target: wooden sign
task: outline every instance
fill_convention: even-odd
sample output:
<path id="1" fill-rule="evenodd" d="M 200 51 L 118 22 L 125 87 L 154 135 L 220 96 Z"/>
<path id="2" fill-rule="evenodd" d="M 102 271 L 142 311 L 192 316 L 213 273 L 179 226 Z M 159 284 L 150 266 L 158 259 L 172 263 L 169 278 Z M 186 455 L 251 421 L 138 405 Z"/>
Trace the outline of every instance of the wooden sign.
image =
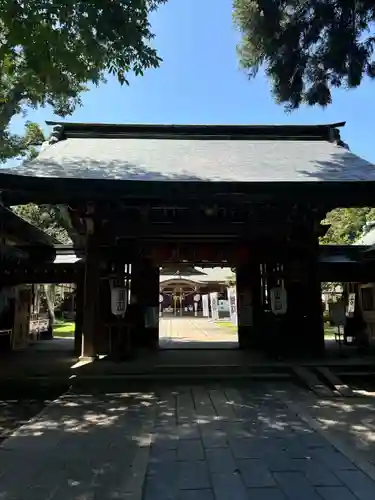
<path id="1" fill-rule="evenodd" d="M 330 320 L 334 326 L 345 326 L 346 322 L 346 311 L 344 302 L 340 301 L 338 302 L 329 304 L 329 312 Z"/>
<path id="2" fill-rule="evenodd" d="M 353 316 L 355 311 L 355 303 L 356 295 L 355 293 L 351 293 L 349 294 L 348 303 L 347 312 L 349 316 Z"/>
<path id="3" fill-rule="evenodd" d="M 187 262 L 202 262 L 225 263 L 237 263 L 248 262 L 249 258 L 249 251 L 247 246 L 243 246 L 212 244 L 191 244 L 177 245 L 168 244 L 153 246 L 150 250 L 150 254 L 153 262 L 160 265 L 168 263 Z"/>

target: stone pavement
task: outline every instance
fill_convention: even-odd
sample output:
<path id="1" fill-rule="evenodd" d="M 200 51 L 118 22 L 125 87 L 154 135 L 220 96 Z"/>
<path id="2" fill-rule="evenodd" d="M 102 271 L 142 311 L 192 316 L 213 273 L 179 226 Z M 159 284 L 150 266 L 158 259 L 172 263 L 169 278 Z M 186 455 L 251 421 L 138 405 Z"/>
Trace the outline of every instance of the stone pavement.
<path id="1" fill-rule="evenodd" d="M 217 326 L 212 320 L 204 318 L 184 317 L 168 318 L 160 318 L 159 329 L 159 346 L 164 349 L 199 348 L 216 349 L 221 348 L 225 349 L 238 347 L 238 341 L 237 332 L 229 328 Z"/>
<path id="2" fill-rule="evenodd" d="M 0 446 L 0 500 L 112 500 L 116 499 L 139 500 L 326 500 L 373 500 L 375 496 L 375 483 L 354 464 L 300 418 L 277 395 L 279 391 L 270 386 L 260 383 L 244 386 L 211 384 L 188 387 L 157 387 L 153 390 L 113 395 L 65 395 L 50 406 L 38 418 L 22 428 Z"/>
<path id="3" fill-rule="evenodd" d="M 317 397 L 314 393 L 295 388 L 288 395 L 288 391 L 284 391 L 284 395 L 298 413 L 308 415 L 320 429 L 324 433 L 329 434 L 331 440 L 338 440 L 343 448 L 350 449 L 357 459 L 370 463 L 375 469 L 375 393 L 369 377 L 368 382 L 371 386 L 368 391 L 364 389 L 365 381 L 360 379 L 361 390 L 352 386 L 357 397 L 326 399 Z"/>

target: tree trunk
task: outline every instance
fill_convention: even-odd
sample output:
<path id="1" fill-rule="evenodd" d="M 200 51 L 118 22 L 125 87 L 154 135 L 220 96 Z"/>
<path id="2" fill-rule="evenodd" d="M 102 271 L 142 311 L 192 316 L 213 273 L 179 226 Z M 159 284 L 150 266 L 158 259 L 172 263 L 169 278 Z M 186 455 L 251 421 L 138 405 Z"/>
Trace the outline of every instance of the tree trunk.
<path id="1" fill-rule="evenodd" d="M 55 292 L 54 294 L 55 290 L 54 291 L 55 285 L 54 285 L 49 284 L 50 285 L 45 284 L 47 285 L 44 285 L 44 289 L 47 303 L 49 320 L 50 320 L 50 325 L 53 326 L 55 322 L 55 314 L 54 310 L 55 304 L 54 306 Z"/>

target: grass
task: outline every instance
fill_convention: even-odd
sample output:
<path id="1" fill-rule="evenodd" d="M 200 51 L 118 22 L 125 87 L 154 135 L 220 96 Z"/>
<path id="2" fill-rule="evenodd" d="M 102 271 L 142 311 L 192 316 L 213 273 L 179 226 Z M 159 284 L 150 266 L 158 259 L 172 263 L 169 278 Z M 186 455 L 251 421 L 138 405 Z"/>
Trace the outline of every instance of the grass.
<path id="1" fill-rule="evenodd" d="M 325 323 L 324 327 L 325 333 L 325 339 L 335 340 L 334 339 L 338 332 L 338 328 L 335 326 L 331 326 L 329 323 Z M 343 333 L 343 327 L 340 327 L 340 331 L 342 335 Z"/>
<path id="2" fill-rule="evenodd" d="M 55 336 L 59 337 L 72 338 L 74 337 L 75 326 L 75 322 L 63 321 L 58 321 L 54 326 L 53 332 Z"/>
<path id="3" fill-rule="evenodd" d="M 237 333 L 238 329 L 238 327 L 234 325 L 233 324 L 231 321 L 218 321 L 214 323 L 218 326 L 230 329 L 233 333 Z"/>
<path id="4" fill-rule="evenodd" d="M 57 320 L 54 329 L 54 333 L 57 337 L 74 338 L 75 322 Z M 337 327 L 333 327 L 328 324 L 330 323 L 325 323 L 325 339 L 334 340 L 335 337 L 335 333 L 337 333 Z M 217 326 L 229 329 L 234 333 L 237 333 L 238 327 L 234 325 L 231 321 L 219 321 L 215 322 Z"/>

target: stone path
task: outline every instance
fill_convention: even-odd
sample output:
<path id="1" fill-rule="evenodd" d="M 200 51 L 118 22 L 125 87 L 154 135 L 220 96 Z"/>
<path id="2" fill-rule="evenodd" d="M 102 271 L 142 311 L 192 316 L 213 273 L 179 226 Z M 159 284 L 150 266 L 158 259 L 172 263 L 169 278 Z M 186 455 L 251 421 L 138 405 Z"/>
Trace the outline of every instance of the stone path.
<path id="1" fill-rule="evenodd" d="M 65 395 L 47 408 L 39 418 L 20 429 L 0 447 L 0 499 L 5 500 L 111 500 L 115 499 L 148 500 L 298 500 L 372 500 L 375 496 L 375 483 L 277 397 L 279 391 L 262 384 L 246 387 L 213 385 L 190 387 L 159 387 L 154 390 L 113 395 Z"/>
<path id="2" fill-rule="evenodd" d="M 356 397 L 330 399 L 317 397 L 314 393 L 296 389 L 295 387 L 291 395 L 285 394 L 299 412 L 306 414 L 313 418 L 323 432 L 329 433 L 331 439 L 340 441 L 341 445 L 346 448 L 351 450 L 359 458 L 371 464 L 375 468 L 375 393 L 371 387 L 369 391 L 363 390 L 355 390 Z M 368 383 L 371 384 L 371 379 L 368 377 Z M 358 382 L 363 386 L 363 381 Z"/>
<path id="3" fill-rule="evenodd" d="M 188 348 L 199 348 L 216 349 L 223 348 L 225 349 L 238 347 L 237 332 L 229 328 L 217 326 L 213 321 L 203 318 L 192 318 L 184 317 L 180 318 L 160 318 L 159 330 L 160 334 L 159 341 L 160 347 L 166 349 L 171 348 L 175 349 Z"/>

